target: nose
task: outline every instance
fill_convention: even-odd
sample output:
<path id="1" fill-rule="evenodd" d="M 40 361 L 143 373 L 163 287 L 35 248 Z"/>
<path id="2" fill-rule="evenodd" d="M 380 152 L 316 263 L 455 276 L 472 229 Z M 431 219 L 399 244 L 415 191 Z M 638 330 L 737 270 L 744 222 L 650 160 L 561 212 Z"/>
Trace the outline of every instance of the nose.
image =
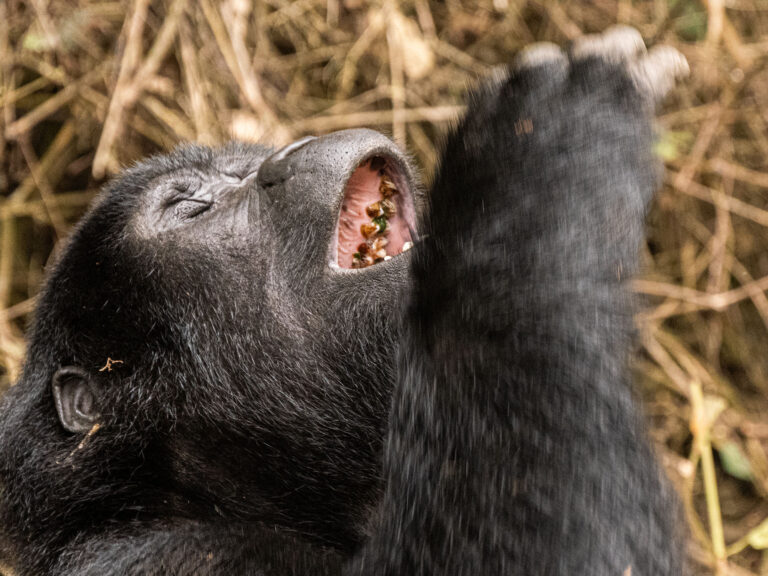
<path id="1" fill-rule="evenodd" d="M 394 143 L 381 133 L 367 129 L 352 129 L 332 133 L 318 138 L 306 137 L 280 149 L 265 160 L 260 166 L 256 180 L 259 187 L 263 190 L 279 187 L 303 173 L 304 184 L 309 185 L 315 191 L 326 189 L 336 191 L 340 181 L 347 179 L 359 162 L 372 155 L 382 155 L 402 159 L 405 166 L 407 162 Z"/>
<path id="2" fill-rule="evenodd" d="M 306 145 L 317 138 L 313 136 L 307 136 L 285 146 L 264 160 L 258 171 L 257 178 L 257 184 L 263 188 L 269 188 L 281 183 L 288 179 L 292 172 L 290 163 L 288 161 L 289 156 Z"/>

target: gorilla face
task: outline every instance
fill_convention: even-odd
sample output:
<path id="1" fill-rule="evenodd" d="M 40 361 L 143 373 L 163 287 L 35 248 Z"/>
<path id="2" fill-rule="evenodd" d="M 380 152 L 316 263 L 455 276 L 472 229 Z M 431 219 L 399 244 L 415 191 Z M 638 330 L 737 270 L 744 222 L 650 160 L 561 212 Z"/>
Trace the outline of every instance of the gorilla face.
<path id="1" fill-rule="evenodd" d="M 261 236 L 267 227 L 280 236 L 274 238 L 292 267 L 302 269 L 302 278 L 306 279 L 306 268 L 324 264 L 318 253 L 325 250 L 325 259 L 332 269 L 369 267 L 354 264 L 355 259 L 371 264 L 388 261 L 408 248 L 415 225 L 415 213 L 411 174 L 406 161 L 390 141 L 378 133 L 365 130 L 351 130 L 320 138 L 307 137 L 287 146 L 264 159 L 262 154 L 239 157 L 235 154 L 213 158 L 208 166 L 185 166 L 157 177 L 145 194 L 131 227 L 141 239 L 177 240 L 212 246 L 231 237 L 236 245 L 239 238 L 249 237 L 247 244 L 266 252 Z M 266 222 L 262 221 L 261 204 L 267 207 Z M 274 259 L 276 249 L 272 246 L 272 252 L 263 256 Z"/>
<path id="2" fill-rule="evenodd" d="M 24 375 L 5 400 L 0 449 L 31 457 L 2 456 L 6 482 L 52 487 L 44 494 L 32 493 L 25 503 L 5 503 L 2 525 L 22 527 L 24 539 L 34 540 L 47 529 L 34 521 L 69 508 L 74 526 L 122 516 L 143 521 L 175 515 L 240 519 L 258 518 L 303 527 L 308 535 L 344 548 L 355 546 L 365 528 L 360 524 L 379 493 L 380 455 L 391 391 L 398 332 L 396 308 L 407 283 L 408 254 L 402 254 L 415 228 L 417 192 L 408 162 L 390 140 L 373 131 L 356 130 L 302 140 L 273 153 L 267 148 L 234 144 L 220 150 L 192 147 L 135 166 L 113 183 L 74 233 L 42 296 Z M 396 188 L 384 223 L 389 229 L 365 236 L 360 229 L 382 215 L 364 211 L 381 200 L 382 180 Z M 383 238 L 390 241 L 371 264 L 353 269 L 353 254 Z M 51 439 L 43 449 L 32 449 L 32 440 L 42 425 Z M 62 469 L 88 470 L 61 483 Z M 35 430 L 26 446 L 18 430 Z M 87 520 L 76 511 L 89 510 Z"/>

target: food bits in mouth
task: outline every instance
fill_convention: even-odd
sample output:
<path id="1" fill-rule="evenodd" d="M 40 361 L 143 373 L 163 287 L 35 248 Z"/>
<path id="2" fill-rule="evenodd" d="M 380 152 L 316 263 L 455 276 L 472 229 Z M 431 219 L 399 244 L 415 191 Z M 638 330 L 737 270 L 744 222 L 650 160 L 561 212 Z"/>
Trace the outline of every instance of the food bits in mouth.
<path id="1" fill-rule="evenodd" d="M 391 198 L 398 193 L 397 186 L 383 173 L 379 187 L 379 193 L 383 196 L 380 200 L 368 205 L 365 210 L 366 214 L 372 220 L 361 225 L 360 231 L 366 241 L 358 246 L 357 251 L 353 255 L 352 268 L 364 268 L 389 259 L 385 248 L 388 243 L 386 236 L 388 221 L 396 212 L 396 204 Z M 370 163 L 373 170 L 377 159 L 375 157 Z M 379 169 L 383 170 L 383 163 Z"/>

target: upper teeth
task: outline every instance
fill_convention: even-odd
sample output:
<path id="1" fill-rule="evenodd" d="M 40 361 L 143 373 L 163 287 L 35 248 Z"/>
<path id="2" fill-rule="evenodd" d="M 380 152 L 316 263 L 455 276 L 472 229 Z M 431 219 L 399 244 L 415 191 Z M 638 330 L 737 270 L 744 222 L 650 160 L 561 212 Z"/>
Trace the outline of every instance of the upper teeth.
<path id="1" fill-rule="evenodd" d="M 379 192 L 381 193 L 384 198 L 388 198 L 392 196 L 398 192 L 398 191 L 394 183 L 385 176 L 381 180 L 379 188 Z"/>
<path id="2" fill-rule="evenodd" d="M 398 193 L 396 186 L 387 176 L 383 175 L 379 185 L 379 189 L 382 199 L 366 207 L 366 213 L 372 220 L 361 225 L 361 234 L 366 238 L 366 242 L 358 246 L 358 251 L 353 254 L 352 267 L 357 268 L 367 267 L 388 258 L 385 248 L 388 242 L 386 236 L 388 219 L 396 213 L 396 206 L 391 197 Z"/>

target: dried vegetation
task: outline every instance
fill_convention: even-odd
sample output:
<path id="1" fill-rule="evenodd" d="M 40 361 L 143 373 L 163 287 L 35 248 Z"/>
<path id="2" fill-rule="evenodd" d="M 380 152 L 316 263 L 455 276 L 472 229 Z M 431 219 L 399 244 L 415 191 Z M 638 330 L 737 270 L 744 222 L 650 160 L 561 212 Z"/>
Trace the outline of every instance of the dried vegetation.
<path id="1" fill-rule="evenodd" d="M 435 141 L 461 110 L 463 88 L 533 40 L 562 42 L 619 22 L 636 26 L 650 43 L 664 42 L 677 46 L 691 62 L 693 78 L 671 97 L 659 122 L 663 130 L 657 149 L 667 164 L 665 182 L 651 215 L 645 277 L 633 283 L 651 306 L 637 318 L 643 344 L 635 370 L 661 457 L 683 497 L 692 534 L 689 551 L 701 574 L 768 574 L 768 364 L 768 47 L 768 2 L 764 0 L 488 0 L 475 2 L 410 0 L 368 3 L 357 0 L 190 0 L 101 2 L 97 0 L 4 0 L 0 5 L 0 385 L 6 388 L 18 374 L 24 351 L 24 334 L 47 263 L 105 179 L 133 160 L 188 139 L 213 144 L 234 138 L 282 143 L 303 135 L 366 125 L 390 132 L 429 174 L 436 160 Z"/>

